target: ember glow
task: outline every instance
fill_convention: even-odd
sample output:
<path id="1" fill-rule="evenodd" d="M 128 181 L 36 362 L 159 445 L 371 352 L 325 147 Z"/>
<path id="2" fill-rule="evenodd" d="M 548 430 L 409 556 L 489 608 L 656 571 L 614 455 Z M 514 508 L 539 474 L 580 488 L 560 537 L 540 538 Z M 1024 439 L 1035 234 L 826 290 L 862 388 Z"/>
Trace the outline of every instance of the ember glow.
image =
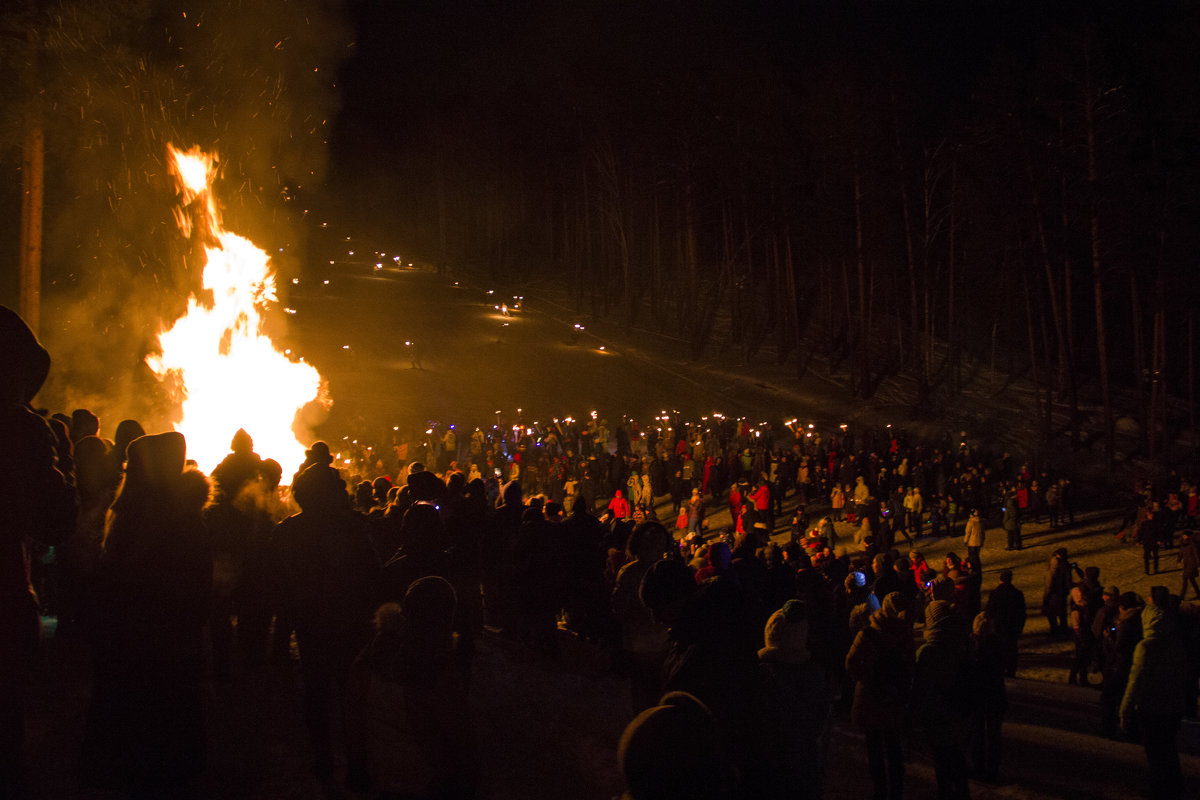
<path id="1" fill-rule="evenodd" d="M 278 350 L 263 331 L 262 313 L 277 301 L 274 277 L 267 254 L 249 240 L 224 229 L 212 190 L 217 159 L 197 148 L 184 152 L 168 146 L 170 166 L 182 193 L 182 207 L 176 210 L 176 218 L 185 236 L 203 235 L 206 260 L 203 270 L 203 288 L 211 293 L 211 302 L 190 295 L 186 313 L 158 335 L 161 353 L 147 356 L 146 361 L 159 380 L 167 384 L 183 413 L 175 428 L 187 437 L 188 457 L 195 459 L 202 470 L 211 471 L 227 453 L 234 433 L 242 427 L 252 436 L 258 454 L 278 461 L 287 477 L 303 462 L 305 445 L 293 433 L 293 423 L 299 410 L 313 400 L 328 403 L 318 371 L 308 363 L 293 360 Z"/>

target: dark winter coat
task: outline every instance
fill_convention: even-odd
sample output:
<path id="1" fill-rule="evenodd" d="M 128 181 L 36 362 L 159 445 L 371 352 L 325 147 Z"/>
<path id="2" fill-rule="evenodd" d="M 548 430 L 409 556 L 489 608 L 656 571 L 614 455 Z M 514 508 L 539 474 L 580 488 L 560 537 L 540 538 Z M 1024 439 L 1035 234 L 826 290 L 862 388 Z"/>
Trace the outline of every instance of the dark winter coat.
<path id="1" fill-rule="evenodd" d="M 213 564 L 201 511 L 210 491 L 207 479 L 197 471 L 184 472 L 184 444 L 180 433 L 136 439 L 129 448 L 129 468 L 124 486 L 113 505 L 98 580 L 94 662 L 94 685 L 81 770 L 88 785 L 127 790 L 176 787 L 196 777 L 204 765 L 204 730 L 202 712 L 203 627 L 208 616 Z"/>
<path id="2" fill-rule="evenodd" d="M 995 627 L 996 633 L 1006 640 L 1011 641 L 1016 640 L 1022 633 L 1026 624 L 1027 610 L 1024 594 L 1010 583 L 1000 583 L 990 592 L 985 610 Z"/>
<path id="3" fill-rule="evenodd" d="M 969 637 L 966 622 L 945 600 L 933 601 L 926 609 L 925 642 L 917 651 L 913 682 L 913 701 L 916 720 L 930 737 L 963 737 L 966 732 L 966 713 L 970 705 Z"/>
<path id="4" fill-rule="evenodd" d="M 851 712 L 852 720 L 867 731 L 899 731 L 905 724 L 910 696 L 910 685 L 913 672 L 914 656 L 911 624 L 906 617 L 888 611 L 886 597 L 884 607 L 873 614 L 869 625 L 858 633 L 846 657 L 845 665 L 848 676 L 855 681 L 854 697 Z"/>
<path id="5" fill-rule="evenodd" d="M 45 420 L 28 406 L 47 377 L 51 359 L 22 320 L 12 311 L 0 305 L 0 403 L 0 436 L 5 445 L 0 453 L 0 630 L 6 633 L 0 641 L 0 651 L 16 654 L 17 642 L 6 637 L 9 632 L 33 630 L 36 636 L 36 604 L 28 573 L 27 539 L 33 539 L 52 545 L 66 540 L 74 530 L 76 511 L 75 486 L 58 470 L 54 436 Z"/>
<path id="6" fill-rule="evenodd" d="M 319 668 L 337 672 L 347 670 L 354 657 L 370 638 L 370 617 L 378 598 L 379 564 L 368 538 L 368 530 L 364 516 L 348 509 L 305 510 L 277 524 L 272 538 L 278 566 L 283 607 L 295 624 L 303 662 L 306 655 L 317 660 Z"/>
<path id="7" fill-rule="evenodd" d="M 1065 556 L 1060 557 L 1056 554 L 1050 561 L 1045 575 L 1043 597 L 1043 614 L 1050 615 L 1056 613 L 1065 616 L 1067 597 L 1072 587 L 1071 568 Z"/>

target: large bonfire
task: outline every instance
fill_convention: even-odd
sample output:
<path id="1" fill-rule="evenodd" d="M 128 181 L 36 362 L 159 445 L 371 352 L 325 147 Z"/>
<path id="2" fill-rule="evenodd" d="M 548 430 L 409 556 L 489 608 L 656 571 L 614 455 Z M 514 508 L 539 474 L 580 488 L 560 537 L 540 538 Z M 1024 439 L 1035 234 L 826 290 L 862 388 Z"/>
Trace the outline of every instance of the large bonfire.
<path id="1" fill-rule="evenodd" d="M 279 351 L 263 330 L 263 312 L 277 301 L 274 276 L 268 255 L 250 240 L 224 229 L 212 189 L 217 158 L 196 148 L 185 152 L 168 145 L 169 164 L 183 196 L 175 217 L 184 235 L 200 234 L 206 256 L 202 280 L 212 299 L 189 296 L 186 313 L 158 335 L 161 354 L 151 354 L 145 360 L 160 381 L 167 383 L 181 406 L 182 417 L 174 428 L 187 438 L 188 455 L 208 472 L 228 453 L 233 434 L 242 427 L 254 438 L 256 452 L 279 461 L 286 477 L 301 465 L 305 448 L 292 430 L 299 409 L 315 400 L 324 401 L 321 376 L 313 366 Z"/>

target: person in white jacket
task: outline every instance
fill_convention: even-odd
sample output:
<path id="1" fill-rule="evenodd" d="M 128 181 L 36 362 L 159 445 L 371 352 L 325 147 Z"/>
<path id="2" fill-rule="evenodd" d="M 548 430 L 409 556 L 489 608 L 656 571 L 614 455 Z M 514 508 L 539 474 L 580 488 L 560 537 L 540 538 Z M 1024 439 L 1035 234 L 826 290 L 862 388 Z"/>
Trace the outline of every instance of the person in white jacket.
<path id="1" fill-rule="evenodd" d="M 968 558 L 977 569 L 982 569 L 980 555 L 985 539 L 985 529 L 977 509 L 972 509 L 965 527 L 964 542 L 968 552 Z"/>

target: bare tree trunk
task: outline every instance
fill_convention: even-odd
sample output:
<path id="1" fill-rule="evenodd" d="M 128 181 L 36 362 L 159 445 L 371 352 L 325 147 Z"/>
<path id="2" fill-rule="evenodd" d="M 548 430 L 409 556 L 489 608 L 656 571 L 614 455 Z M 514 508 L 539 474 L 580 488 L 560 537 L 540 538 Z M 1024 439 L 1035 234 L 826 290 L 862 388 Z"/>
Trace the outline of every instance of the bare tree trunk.
<path id="1" fill-rule="evenodd" d="M 731 338 L 738 346 L 741 357 L 745 358 L 745 337 L 740 281 L 736 276 L 737 270 L 734 262 L 732 242 L 733 232 L 727 203 L 722 203 L 722 262 L 729 266 L 731 275 L 735 276 L 731 280 Z M 691 231 L 689 226 L 689 236 Z"/>
<path id="2" fill-rule="evenodd" d="M 947 263 L 948 267 L 947 306 L 947 327 L 948 353 L 951 371 L 951 391 L 956 395 L 960 391 L 959 380 L 959 339 L 956 327 L 956 253 L 956 199 L 957 177 L 957 151 L 952 160 L 949 206 L 949 219 Z"/>
<path id="3" fill-rule="evenodd" d="M 1027 324 L 1027 334 L 1032 382 L 1035 390 L 1035 397 L 1040 397 L 1043 388 L 1039 376 L 1033 311 L 1029 285 L 1030 281 L 1024 280 L 1022 282 L 1025 305 L 1025 312 Z M 1049 428 L 1042 423 L 1039 427 L 1039 445 L 1045 445 L 1049 438 Z M 1049 381 L 1047 380 L 1046 392 L 1050 393 Z M 1040 413 L 1039 419 L 1044 419 Z"/>
<path id="4" fill-rule="evenodd" d="M 861 174 L 856 160 L 856 169 L 854 182 L 855 202 L 856 253 L 859 299 L 859 320 L 860 324 L 859 347 L 860 356 L 858 365 L 861 371 L 858 378 L 857 391 L 864 399 L 869 395 L 870 377 L 871 371 L 869 357 L 870 338 L 866 272 L 866 267 L 863 240 Z"/>
<path id="5" fill-rule="evenodd" d="M 1167 414 L 1167 401 L 1168 395 L 1166 381 L 1167 356 L 1165 324 L 1165 307 L 1162 276 L 1160 271 L 1156 282 L 1151 373 L 1151 411 L 1150 454 L 1152 459 L 1158 457 L 1160 444 L 1166 450 Z"/>
<path id="6" fill-rule="evenodd" d="M 1105 466 L 1111 472 L 1115 459 L 1113 412 L 1109 371 L 1103 290 L 1103 266 L 1101 257 L 1097 165 L 1096 153 L 1095 108 L 1098 98 L 1088 85 L 1084 105 L 1087 134 L 1088 178 L 1090 193 L 1089 206 L 1093 293 L 1096 329 L 1096 338 L 1103 407 L 1103 431 L 1105 439 Z"/>
<path id="7" fill-rule="evenodd" d="M 1192 441 L 1193 458 L 1197 450 L 1196 431 L 1195 400 L 1194 317 L 1193 309 L 1189 308 L 1188 313 L 1188 413 L 1189 435 Z"/>
<path id="8" fill-rule="evenodd" d="M 18 312 L 33 332 L 38 333 L 40 324 L 43 198 L 44 188 L 44 134 L 40 123 L 36 123 L 28 130 L 23 147 L 20 258 L 20 288 Z"/>
<path id="9" fill-rule="evenodd" d="M 833 268 L 831 262 L 825 260 L 822 265 L 822 278 L 820 285 L 825 287 L 824 297 L 826 309 L 826 328 L 824 337 L 826 346 L 826 359 L 830 374 L 833 375 L 834 353 L 834 335 L 835 328 L 833 291 Z"/>
<path id="10" fill-rule="evenodd" d="M 1073 356 L 1066 333 L 1058 287 L 1058 283 L 1054 274 L 1049 251 L 1048 238 L 1042 218 L 1040 197 L 1031 168 L 1029 176 L 1038 239 L 1044 268 L 1049 301 L 1057 343 L 1057 356 L 1058 389 L 1061 396 L 1070 396 L 1073 413 L 1077 407 L 1077 397 L 1076 382 L 1073 369 Z"/>
<path id="11" fill-rule="evenodd" d="M 1070 428 L 1073 445 L 1077 447 L 1080 440 L 1078 396 L 1078 380 L 1074 373 L 1074 361 L 1077 353 L 1076 330 L 1073 320 L 1073 264 L 1070 254 L 1070 247 L 1063 245 L 1063 290 L 1062 307 L 1072 371 Z M 1060 167 L 1060 187 L 1061 223 L 1063 236 L 1068 238 L 1070 229 L 1067 207 L 1067 169 Z M 1063 113 L 1060 107 L 1058 119 L 1060 148 L 1065 149 L 1065 121 Z"/>
<path id="12" fill-rule="evenodd" d="M 661 302 L 662 272 L 663 268 L 662 255 L 662 236 L 659 201 L 656 195 L 653 201 L 653 221 L 651 267 L 651 313 L 653 318 L 661 320 L 662 310 L 660 306 Z"/>
<path id="13" fill-rule="evenodd" d="M 1141 434 L 1140 448 L 1146 453 L 1150 450 L 1148 429 L 1151 424 L 1151 413 L 1147 406 L 1146 397 L 1147 372 L 1145 358 L 1145 348 L 1140 294 L 1135 273 L 1130 271 L 1130 292 L 1132 331 L 1134 355 L 1134 382 Z"/>
<path id="14" fill-rule="evenodd" d="M 920 343 L 918 305 L 918 285 L 914 236 L 905 164 L 898 127 L 894 131 L 894 138 L 897 155 L 902 216 L 905 236 L 906 256 L 909 280 L 910 308 L 910 345 L 913 349 L 911 357 L 911 367 L 916 378 L 917 389 L 915 403 L 919 407 L 927 403 L 929 390 L 928 381 L 928 370 Z M 926 228 L 928 228 L 928 212 L 926 218 Z"/>
<path id="15" fill-rule="evenodd" d="M 849 267 L 847 262 L 843 257 L 842 262 L 842 274 L 844 293 L 844 301 L 845 327 L 846 335 L 844 347 L 845 354 L 848 359 L 851 391 L 855 392 L 855 382 L 857 374 L 857 345 L 855 341 L 858 335 L 852 310 Z"/>
<path id="16" fill-rule="evenodd" d="M 591 208 L 590 183 L 586 163 L 582 169 L 582 192 L 583 196 L 582 211 L 583 215 L 582 224 L 582 248 L 583 264 L 580 272 L 581 280 L 581 294 L 583 282 L 587 282 L 588 294 L 593 316 L 596 316 L 595 276 L 596 270 L 592 246 L 591 223 Z"/>

